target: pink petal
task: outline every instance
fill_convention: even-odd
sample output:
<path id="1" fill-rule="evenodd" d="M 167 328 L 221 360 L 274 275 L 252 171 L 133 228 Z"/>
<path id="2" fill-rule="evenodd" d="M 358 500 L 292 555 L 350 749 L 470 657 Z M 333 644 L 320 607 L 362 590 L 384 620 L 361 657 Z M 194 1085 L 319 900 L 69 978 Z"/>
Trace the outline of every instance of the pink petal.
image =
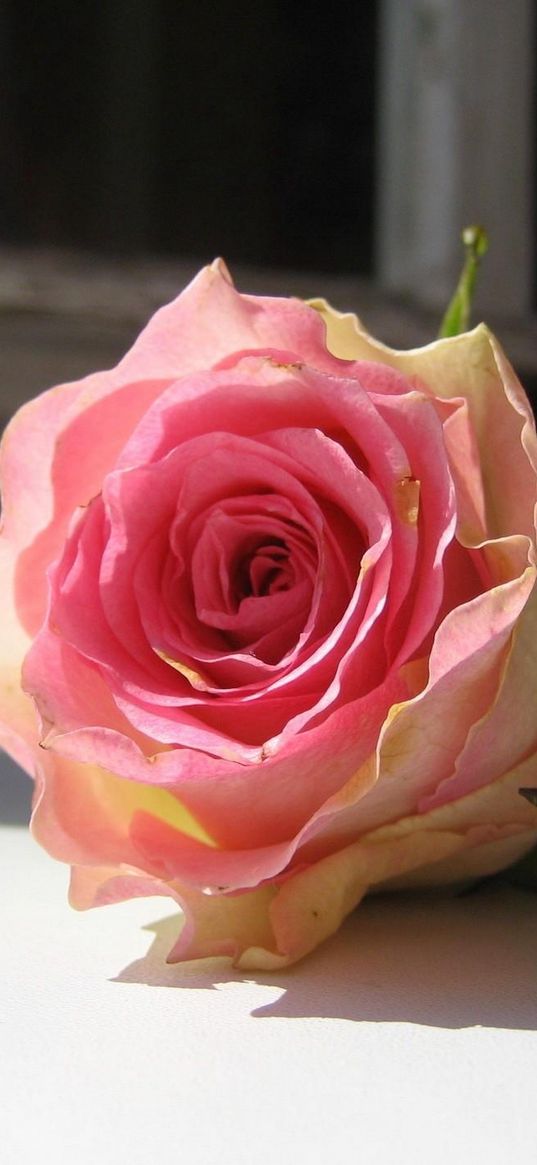
<path id="1" fill-rule="evenodd" d="M 419 806 L 424 812 L 458 798 L 498 779 L 507 770 L 537 751 L 537 726 L 534 703 L 528 696 L 534 684 L 537 671 L 537 587 L 534 582 L 533 588 L 514 628 L 512 640 L 496 697 L 484 714 L 471 728 L 464 747 L 457 760 L 453 774 L 440 784 L 432 794 L 422 799 Z"/>
<path id="2" fill-rule="evenodd" d="M 391 714 L 382 731 L 379 746 L 379 780 L 366 799 L 349 810 L 345 810 L 344 827 L 355 832 L 366 831 L 417 811 L 423 800 L 454 772 L 456 761 L 464 746 L 472 725 L 486 714 L 494 700 L 501 678 L 510 636 L 533 585 L 532 572 L 526 571 L 522 576 L 479 596 L 450 614 L 436 633 L 429 664 L 429 681 L 425 689 L 408 703 L 397 707 Z"/>

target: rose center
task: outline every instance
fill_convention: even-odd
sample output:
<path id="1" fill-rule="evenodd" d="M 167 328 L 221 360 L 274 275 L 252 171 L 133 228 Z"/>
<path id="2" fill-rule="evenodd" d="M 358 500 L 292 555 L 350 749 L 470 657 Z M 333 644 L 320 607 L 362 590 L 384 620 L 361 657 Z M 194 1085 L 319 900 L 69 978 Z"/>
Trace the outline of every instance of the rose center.
<path id="1" fill-rule="evenodd" d="M 205 636 L 207 628 L 220 634 L 220 650 L 249 654 L 272 664 L 283 658 L 297 642 L 309 620 L 315 595 L 319 568 L 318 536 L 308 529 L 301 515 L 289 500 L 273 494 L 258 494 L 222 499 L 190 525 L 185 542 L 187 554 L 191 547 L 189 573 L 192 598 L 200 633 Z"/>
<path id="2" fill-rule="evenodd" d="M 235 585 L 235 595 L 237 603 L 248 597 L 266 597 L 292 588 L 296 580 L 295 574 L 288 547 L 282 538 L 273 538 L 268 541 L 264 541 L 250 553 L 241 559 L 236 572 Z"/>

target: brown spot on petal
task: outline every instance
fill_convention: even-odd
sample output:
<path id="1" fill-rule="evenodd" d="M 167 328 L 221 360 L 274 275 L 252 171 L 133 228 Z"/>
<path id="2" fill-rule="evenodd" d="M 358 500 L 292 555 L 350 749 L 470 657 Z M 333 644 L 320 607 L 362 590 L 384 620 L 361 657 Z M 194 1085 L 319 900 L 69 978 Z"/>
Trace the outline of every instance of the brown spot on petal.
<path id="1" fill-rule="evenodd" d="M 273 367 L 281 369 L 288 371 L 301 371 L 304 365 L 300 362 L 281 362 L 271 357 L 267 360 Z"/>
<path id="2" fill-rule="evenodd" d="M 405 524 L 413 526 L 417 524 L 419 513 L 420 489 L 420 482 L 412 477 L 406 477 L 396 483 L 394 494 L 395 513 L 398 519 Z"/>

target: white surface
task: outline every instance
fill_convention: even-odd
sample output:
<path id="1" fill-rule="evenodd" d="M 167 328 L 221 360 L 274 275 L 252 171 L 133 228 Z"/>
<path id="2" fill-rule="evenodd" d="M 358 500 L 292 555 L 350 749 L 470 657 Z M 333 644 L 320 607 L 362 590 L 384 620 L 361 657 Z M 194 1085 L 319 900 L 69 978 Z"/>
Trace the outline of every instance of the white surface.
<path id="1" fill-rule="evenodd" d="M 537 898 L 521 891 L 494 888 L 457 900 L 409 897 L 366 901 L 334 940 L 301 965 L 280 974 L 247 979 L 236 975 L 223 959 L 178 969 L 163 962 L 177 928 L 168 900 L 148 899 L 78 915 L 65 904 L 66 871 L 38 849 L 23 828 L 0 828 L 2 1020 L 1 1090 L 2 1106 L 2 1160 L 8 1165 L 42 1162 L 112 1165 L 183 1161 L 189 1165 L 312 1162 L 406 1165 L 485 1161 L 490 1165 L 534 1163 L 536 1142 L 537 1016 Z"/>

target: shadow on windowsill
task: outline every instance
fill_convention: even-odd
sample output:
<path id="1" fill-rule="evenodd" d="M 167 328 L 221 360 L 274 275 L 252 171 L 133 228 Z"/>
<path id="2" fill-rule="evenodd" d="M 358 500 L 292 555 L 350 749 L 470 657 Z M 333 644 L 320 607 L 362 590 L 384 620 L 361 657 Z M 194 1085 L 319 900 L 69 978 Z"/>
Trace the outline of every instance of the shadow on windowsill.
<path id="1" fill-rule="evenodd" d="M 537 897 L 532 893 L 494 882 L 460 898 L 437 894 L 385 895 L 367 899 L 346 922 L 339 933 L 297 966 L 276 974 L 236 972 L 223 958 L 170 966 L 164 961 L 178 933 L 178 915 L 168 917 L 146 928 L 155 937 L 147 954 L 123 970 L 115 981 L 184 989 L 213 989 L 226 982 L 248 979 L 283 989 L 280 998 L 252 1014 L 259 1018 L 286 1017 L 317 1017 L 368 1022 L 407 1023 L 453 1029 L 477 1026 L 531 1030 L 537 1029 Z"/>
<path id="2" fill-rule="evenodd" d="M 14 826 L 18 825 L 23 826 L 28 825 L 31 809 L 31 801 L 33 790 L 33 781 L 7 756 L 0 751 L 0 824 Z"/>

